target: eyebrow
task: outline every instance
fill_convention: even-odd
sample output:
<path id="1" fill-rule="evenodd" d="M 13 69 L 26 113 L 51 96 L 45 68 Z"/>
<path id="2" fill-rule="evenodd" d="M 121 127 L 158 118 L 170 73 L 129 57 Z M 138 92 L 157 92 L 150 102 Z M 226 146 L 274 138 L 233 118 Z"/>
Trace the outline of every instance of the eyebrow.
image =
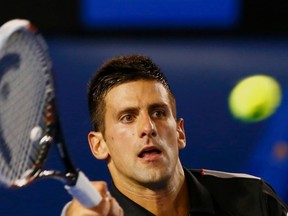
<path id="1" fill-rule="evenodd" d="M 149 105 L 148 109 L 151 110 L 155 109 L 160 108 L 167 110 L 169 110 L 169 105 L 168 105 L 165 103 L 152 103 L 154 104 Z"/>
<path id="2" fill-rule="evenodd" d="M 140 110 L 136 107 L 127 107 L 123 109 L 118 112 L 115 113 L 115 116 L 118 118 L 122 116 L 123 114 L 128 113 L 138 113 L 139 111 Z"/>
<path id="3" fill-rule="evenodd" d="M 140 108 L 136 107 L 130 106 L 132 107 L 128 107 L 124 108 L 115 114 L 116 117 L 120 117 L 122 114 L 127 113 L 138 113 Z M 169 110 L 169 105 L 168 105 L 165 103 L 153 103 L 148 106 L 148 111 L 161 108 L 162 109 Z"/>

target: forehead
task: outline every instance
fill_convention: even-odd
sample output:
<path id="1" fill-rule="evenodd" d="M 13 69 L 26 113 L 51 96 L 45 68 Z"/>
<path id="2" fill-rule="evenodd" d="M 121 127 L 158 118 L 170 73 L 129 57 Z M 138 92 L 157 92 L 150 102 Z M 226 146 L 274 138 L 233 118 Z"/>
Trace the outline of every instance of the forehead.
<path id="1" fill-rule="evenodd" d="M 106 106 L 110 105 L 114 105 L 119 107 L 122 104 L 126 104 L 130 103 L 131 104 L 136 103 L 140 105 L 140 104 L 149 102 L 158 103 L 169 103 L 169 95 L 167 89 L 160 83 L 156 81 L 146 80 L 140 80 L 136 81 L 133 81 L 121 84 L 117 86 L 112 88 L 107 94 L 105 98 Z"/>

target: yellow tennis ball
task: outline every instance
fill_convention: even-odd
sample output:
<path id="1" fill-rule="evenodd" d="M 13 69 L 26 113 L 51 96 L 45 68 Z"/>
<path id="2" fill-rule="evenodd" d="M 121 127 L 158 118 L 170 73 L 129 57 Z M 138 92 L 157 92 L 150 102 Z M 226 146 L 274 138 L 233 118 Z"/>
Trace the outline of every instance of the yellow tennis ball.
<path id="1" fill-rule="evenodd" d="M 229 97 L 229 107 L 231 112 L 234 117 L 244 122 L 257 122 L 265 119 L 272 115 L 278 107 L 280 105 L 282 97 L 281 88 L 278 82 L 273 78 L 269 76 L 265 75 L 253 75 L 255 76 L 250 76 L 240 81 L 232 90 Z"/>

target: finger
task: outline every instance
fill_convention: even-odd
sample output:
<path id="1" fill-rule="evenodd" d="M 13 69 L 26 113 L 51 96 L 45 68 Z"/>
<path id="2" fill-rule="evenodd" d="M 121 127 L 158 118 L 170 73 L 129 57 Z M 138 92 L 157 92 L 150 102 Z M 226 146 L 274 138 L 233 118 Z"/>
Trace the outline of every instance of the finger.
<path id="1" fill-rule="evenodd" d="M 96 216 L 101 216 L 105 215 L 105 216 L 109 214 L 111 204 L 110 201 L 110 193 L 108 192 L 107 183 L 103 181 L 97 181 L 99 182 L 94 182 L 92 183 L 94 187 L 98 190 L 102 197 L 103 198 L 101 202 L 96 206 L 92 208 L 86 208 L 79 203 L 76 199 L 73 199 L 68 208 L 67 213 L 66 215 L 73 216 L 78 216 L 82 215 L 89 216 L 91 215 Z M 109 194 L 109 198 L 107 200 L 107 194 Z"/>
<path id="2" fill-rule="evenodd" d="M 110 204 L 110 210 L 108 214 L 108 216 L 122 216 L 124 215 L 124 211 L 123 210 L 120 206 L 118 202 L 117 203 L 116 199 L 110 196 L 109 200 Z"/>
<path id="3" fill-rule="evenodd" d="M 95 182 L 92 182 L 92 184 L 99 192 L 102 196 L 104 199 L 106 196 L 106 192 L 107 194 L 108 188 L 107 183 L 104 181 L 99 181 Z"/>

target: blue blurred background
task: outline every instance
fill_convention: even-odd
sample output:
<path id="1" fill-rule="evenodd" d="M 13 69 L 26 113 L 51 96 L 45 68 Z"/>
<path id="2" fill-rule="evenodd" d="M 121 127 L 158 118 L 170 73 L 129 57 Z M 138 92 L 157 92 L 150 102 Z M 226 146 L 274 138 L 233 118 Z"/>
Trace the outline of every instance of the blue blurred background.
<path id="1" fill-rule="evenodd" d="M 87 145 L 87 134 L 91 127 L 87 109 L 86 86 L 89 79 L 97 67 L 111 57 L 128 54 L 142 54 L 150 56 L 166 73 L 177 98 L 178 116 L 184 118 L 188 143 L 186 149 L 181 151 L 182 162 L 187 167 L 213 169 L 232 172 L 243 172 L 259 176 L 269 182 L 283 199 L 288 203 L 288 97 L 288 18 L 286 1 L 234 0 L 185 0 L 147 1 L 117 0 L 95 1 L 91 0 L 35 1 L 10 0 L 1 5 L 0 12 L 1 24 L 13 18 L 23 18 L 31 20 L 40 30 L 47 41 L 54 66 L 56 82 L 58 108 L 67 144 L 75 165 L 85 172 L 90 179 L 111 181 L 105 163 L 94 159 Z M 280 82 L 283 92 L 283 101 L 278 110 L 269 118 L 261 122 L 246 124 L 234 119 L 229 112 L 227 101 L 230 91 L 239 80 L 247 76 L 261 73 L 272 76 Z M 54 180 L 42 180 L 22 189 L 13 190 L 0 188 L 0 215 L 59 215 L 63 206 L 70 198 L 62 184 Z M 53 149 L 45 167 L 54 168 L 60 165 Z"/>

